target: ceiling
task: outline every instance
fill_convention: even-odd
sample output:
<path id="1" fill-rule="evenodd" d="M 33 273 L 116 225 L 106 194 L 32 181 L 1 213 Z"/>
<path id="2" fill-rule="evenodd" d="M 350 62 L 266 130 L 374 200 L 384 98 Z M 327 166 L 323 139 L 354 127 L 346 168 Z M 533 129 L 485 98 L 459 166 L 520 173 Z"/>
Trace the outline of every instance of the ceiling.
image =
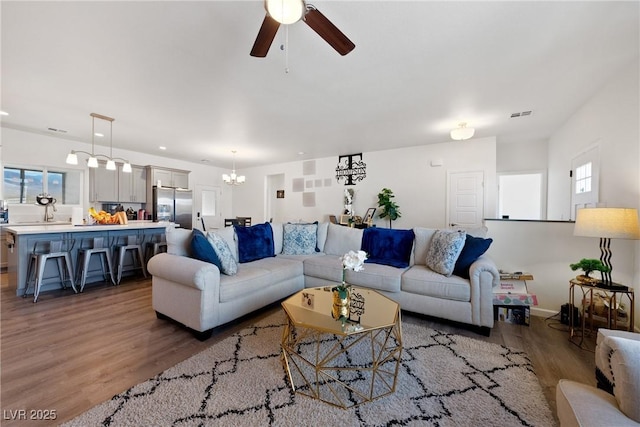
<path id="1" fill-rule="evenodd" d="M 11 115 L 2 117 L 2 126 L 91 142 L 91 112 L 113 117 L 113 147 L 225 167 L 237 149 L 237 168 L 450 141 L 449 130 L 463 120 L 476 129 L 476 137 L 497 136 L 498 142 L 517 143 L 545 140 L 622 68 L 639 59 L 639 2 L 524 2 L 344 1 L 318 0 L 312 3 L 356 44 L 355 50 L 343 58 L 302 21 L 280 29 L 266 59 L 248 55 L 265 14 L 261 1 L 21 2 L 2 1 L 1 109 Z M 510 118 L 512 112 L 533 111 L 528 117 Z M 108 136 L 95 144 L 108 145 Z"/>

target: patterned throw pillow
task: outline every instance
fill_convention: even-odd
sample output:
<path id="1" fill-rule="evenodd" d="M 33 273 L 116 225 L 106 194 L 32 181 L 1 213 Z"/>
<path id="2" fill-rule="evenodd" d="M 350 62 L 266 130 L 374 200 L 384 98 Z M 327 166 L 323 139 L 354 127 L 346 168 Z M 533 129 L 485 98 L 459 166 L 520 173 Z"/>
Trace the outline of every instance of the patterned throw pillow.
<path id="1" fill-rule="evenodd" d="M 467 234 L 463 231 L 437 230 L 432 239 L 427 253 L 426 262 L 426 266 L 436 272 L 446 276 L 451 276 L 457 260 L 464 246 Z"/>
<path id="2" fill-rule="evenodd" d="M 317 233 L 318 225 L 317 222 L 312 224 L 296 224 L 290 223 L 284 224 L 283 247 L 282 253 L 288 255 L 307 255 L 314 254 L 317 250 Z"/>
<path id="3" fill-rule="evenodd" d="M 238 265 L 228 245 L 224 239 L 215 233 L 211 232 L 207 232 L 207 239 L 213 248 L 221 264 L 221 273 L 228 275 L 234 275 L 237 273 Z"/>

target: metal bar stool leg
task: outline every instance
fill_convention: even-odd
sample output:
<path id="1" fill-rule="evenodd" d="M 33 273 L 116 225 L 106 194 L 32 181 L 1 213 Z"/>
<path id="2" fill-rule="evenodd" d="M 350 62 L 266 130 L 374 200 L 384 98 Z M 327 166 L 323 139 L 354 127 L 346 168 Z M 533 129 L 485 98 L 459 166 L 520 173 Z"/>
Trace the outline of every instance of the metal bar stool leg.
<path id="1" fill-rule="evenodd" d="M 64 258 L 66 265 L 69 280 L 74 293 L 78 293 L 78 291 L 76 287 L 73 275 L 73 270 L 71 257 L 69 253 L 65 251 L 64 256 Z M 61 276 L 62 283 L 64 284 L 64 276 Z"/>

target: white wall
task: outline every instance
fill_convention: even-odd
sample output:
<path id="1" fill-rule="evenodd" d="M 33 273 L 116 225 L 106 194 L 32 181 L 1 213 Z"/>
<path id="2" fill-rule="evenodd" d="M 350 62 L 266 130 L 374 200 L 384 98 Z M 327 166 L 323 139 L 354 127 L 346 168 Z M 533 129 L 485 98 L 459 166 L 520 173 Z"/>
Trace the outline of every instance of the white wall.
<path id="1" fill-rule="evenodd" d="M 237 171 L 247 176 L 247 184 L 234 188 L 234 215 L 253 216 L 254 223 L 269 220 L 265 210 L 265 200 L 266 176 L 284 173 L 285 177 L 284 221 L 302 220 L 306 221 L 327 220 L 329 214 L 340 215 L 343 209 L 343 193 L 345 188 L 355 189 L 353 205 L 356 215 L 363 216 L 368 208 L 377 206 L 377 195 L 384 187 L 392 189 L 402 217 L 393 222 L 393 228 L 410 228 L 416 226 L 445 227 L 447 183 L 447 172 L 483 171 L 485 176 L 485 217 L 495 217 L 496 211 L 496 143 L 494 137 L 363 153 L 363 160 L 366 164 L 366 178 L 351 188 L 335 180 L 335 171 L 339 156 L 315 159 L 315 175 L 303 175 L 303 160 Z M 315 207 L 303 207 L 303 192 L 293 192 L 292 181 L 302 177 L 305 182 L 305 191 L 314 193 Z M 388 222 L 379 219 L 376 214 L 376 224 L 388 227 Z M 442 161 L 442 166 L 435 167 L 429 166 L 432 160 Z"/>
<path id="2" fill-rule="evenodd" d="M 522 171 L 547 170 L 548 162 L 548 141 L 545 140 L 520 143 L 501 142 L 499 138 L 497 145 L 496 171 L 499 173 Z"/>
<path id="3" fill-rule="evenodd" d="M 639 81 L 640 69 L 637 59 L 617 74 L 601 89 L 558 130 L 549 139 L 548 219 L 568 219 L 570 212 L 570 194 L 568 172 L 571 167 L 571 159 L 596 144 L 601 147 L 600 180 L 599 202 L 601 206 L 637 208 L 640 212 L 640 85 Z M 632 257 L 632 275 L 625 284 L 633 286 L 636 292 L 640 291 L 640 241 L 630 242 L 629 252 Z M 619 264 L 620 250 L 614 249 L 614 257 L 612 261 L 617 271 Z M 620 241 L 613 241 L 612 245 L 627 244 Z M 636 313 L 639 313 L 640 302 L 636 302 Z"/>
<path id="4" fill-rule="evenodd" d="M 562 127 L 551 136 L 549 143 L 549 166 L 548 219 L 568 219 L 570 214 L 570 179 L 568 173 L 571 168 L 571 160 L 595 144 L 599 144 L 601 148 L 600 181 L 600 204 L 611 207 L 627 207 L 640 208 L 640 111 L 639 100 L 640 86 L 638 78 L 640 71 L 637 59 L 617 75 L 588 102 L 571 117 Z"/>

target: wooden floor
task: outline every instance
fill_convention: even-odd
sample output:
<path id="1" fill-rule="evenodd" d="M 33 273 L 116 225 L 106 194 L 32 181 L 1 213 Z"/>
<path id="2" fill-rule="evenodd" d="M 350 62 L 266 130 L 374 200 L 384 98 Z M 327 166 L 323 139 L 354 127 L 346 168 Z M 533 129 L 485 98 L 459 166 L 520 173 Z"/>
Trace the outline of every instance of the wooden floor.
<path id="1" fill-rule="evenodd" d="M 211 345 L 253 321 L 280 309 L 277 304 L 251 316 L 220 329 L 207 342 L 199 342 L 187 331 L 173 323 L 157 319 L 151 305 L 151 280 L 129 280 L 116 287 L 100 284 L 85 288 L 84 294 L 74 295 L 70 289 L 43 293 L 35 305 L 31 299 L 16 298 L 15 289 L 7 284 L 7 274 L 1 274 L 1 345 L 0 349 L 2 426 L 52 425 L 64 422 L 136 384 L 153 376 Z M 431 327 L 523 350 L 528 353 L 552 409 L 555 414 L 555 387 L 560 377 L 594 385 L 594 354 L 569 342 L 566 327 L 555 320 L 532 317 L 531 327 L 497 323 L 490 337 L 484 337 L 466 329 L 433 320 Z M 54 412 L 57 420 L 28 420 L 32 415 L 42 416 Z M 14 421 L 15 416 L 22 416 L 21 410 L 26 411 L 27 420 Z M 413 316 L 404 312 L 402 321 L 411 322 Z"/>

